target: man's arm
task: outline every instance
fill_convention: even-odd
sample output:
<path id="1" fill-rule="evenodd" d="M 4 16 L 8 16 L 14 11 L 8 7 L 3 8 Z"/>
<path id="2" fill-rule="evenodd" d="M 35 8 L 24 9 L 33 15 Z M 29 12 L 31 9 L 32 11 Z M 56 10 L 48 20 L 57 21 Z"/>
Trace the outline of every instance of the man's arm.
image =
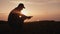
<path id="1" fill-rule="evenodd" d="M 25 20 L 26 19 L 30 19 L 34 16 L 27 16 L 18 12 L 17 14 L 23 19 Z"/>

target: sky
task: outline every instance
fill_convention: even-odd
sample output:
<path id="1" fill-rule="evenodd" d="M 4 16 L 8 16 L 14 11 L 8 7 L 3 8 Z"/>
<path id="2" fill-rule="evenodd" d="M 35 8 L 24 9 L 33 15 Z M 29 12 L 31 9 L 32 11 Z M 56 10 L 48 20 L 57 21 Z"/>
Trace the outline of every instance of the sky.
<path id="1" fill-rule="evenodd" d="M 6 20 L 7 21 L 8 20 L 8 16 L 11 10 L 12 10 L 16 7 L 17 7 L 19 3 L 23 3 L 26 8 L 24 11 L 28 14 L 25 15 L 30 16 L 34 16 L 29 20 L 26 21 L 33 21 L 46 20 L 51 20 L 60 21 L 60 0 L 0 0 L 0 20 Z"/>

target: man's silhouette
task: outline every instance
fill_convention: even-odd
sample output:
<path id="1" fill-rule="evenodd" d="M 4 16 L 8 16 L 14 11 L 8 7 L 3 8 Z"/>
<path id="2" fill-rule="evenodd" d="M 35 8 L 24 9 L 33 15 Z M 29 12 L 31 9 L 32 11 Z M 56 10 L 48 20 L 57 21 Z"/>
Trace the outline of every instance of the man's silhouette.
<path id="1" fill-rule="evenodd" d="M 33 16 L 25 16 L 25 15 L 21 13 L 21 9 L 22 11 L 24 7 L 25 9 L 24 4 L 20 3 L 16 8 L 11 11 L 8 17 L 8 22 L 11 27 L 13 32 L 19 32 L 19 30 L 22 31 L 22 26 L 24 22 L 25 19 L 29 19 Z"/>

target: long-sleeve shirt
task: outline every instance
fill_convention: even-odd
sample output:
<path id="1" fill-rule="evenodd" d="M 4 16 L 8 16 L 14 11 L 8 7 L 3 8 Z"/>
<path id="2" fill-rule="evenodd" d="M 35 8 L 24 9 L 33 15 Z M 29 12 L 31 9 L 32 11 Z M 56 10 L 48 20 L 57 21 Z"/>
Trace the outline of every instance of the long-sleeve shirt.
<path id="1" fill-rule="evenodd" d="M 25 15 L 21 13 L 21 10 L 19 13 L 19 11 L 15 9 L 11 11 L 8 17 L 8 20 L 9 24 L 20 24 L 18 23 L 22 24 L 26 18 L 28 16 L 25 16 Z"/>

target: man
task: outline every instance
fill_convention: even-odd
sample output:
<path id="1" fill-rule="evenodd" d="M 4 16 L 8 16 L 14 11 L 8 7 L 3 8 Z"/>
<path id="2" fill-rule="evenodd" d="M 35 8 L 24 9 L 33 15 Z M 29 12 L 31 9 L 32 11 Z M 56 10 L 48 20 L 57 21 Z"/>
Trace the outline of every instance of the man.
<path id="1" fill-rule="evenodd" d="M 11 11 L 8 17 L 8 22 L 11 27 L 12 27 L 12 31 L 15 32 L 17 32 L 18 29 L 22 30 L 22 26 L 24 22 L 25 19 L 29 19 L 33 16 L 25 16 L 25 15 L 21 13 L 21 9 L 22 11 L 24 7 L 25 9 L 24 4 L 20 3 L 16 8 Z"/>

